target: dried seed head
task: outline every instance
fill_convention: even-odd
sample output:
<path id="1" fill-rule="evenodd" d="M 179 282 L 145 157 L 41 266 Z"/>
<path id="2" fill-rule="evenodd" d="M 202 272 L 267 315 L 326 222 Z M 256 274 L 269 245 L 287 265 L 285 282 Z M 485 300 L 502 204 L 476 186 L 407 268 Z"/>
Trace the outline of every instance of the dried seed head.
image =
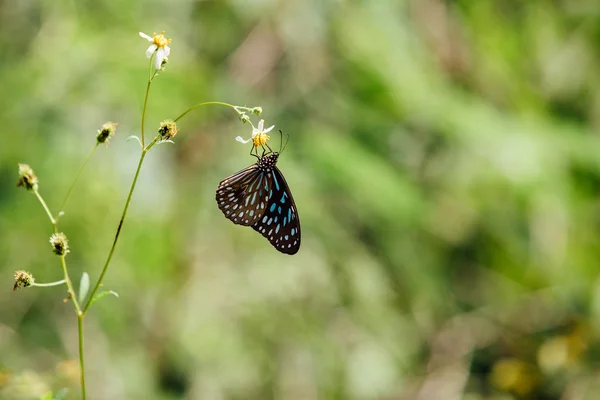
<path id="1" fill-rule="evenodd" d="M 22 270 L 19 270 L 14 273 L 15 283 L 14 281 L 13 291 L 16 291 L 18 289 L 27 287 L 31 286 L 34 282 L 34 278 L 31 274 L 27 272 Z"/>
<path id="2" fill-rule="evenodd" d="M 29 165 L 25 164 L 19 164 L 19 180 L 16 187 L 25 187 L 28 191 L 32 191 L 34 192 L 38 190 L 38 179 Z"/>
<path id="3" fill-rule="evenodd" d="M 57 255 L 62 256 L 66 255 L 70 251 L 69 249 L 68 242 L 67 238 L 65 234 L 61 232 L 53 234 L 50 238 L 50 243 L 52 244 L 54 253 Z"/>
<path id="4" fill-rule="evenodd" d="M 110 138 L 115 134 L 116 130 L 116 128 L 118 124 L 113 122 L 106 122 L 98 131 L 97 138 L 97 142 L 100 143 L 108 143 Z"/>
<path id="5" fill-rule="evenodd" d="M 165 120 L 160 123 L 160 126 L 158 132 L 160 134 L 162 142 L 163 141 L 169 140 L 172 138 L 178 133 L 178 129 L 177 125 L 174 121 L 170 120 Z"/>

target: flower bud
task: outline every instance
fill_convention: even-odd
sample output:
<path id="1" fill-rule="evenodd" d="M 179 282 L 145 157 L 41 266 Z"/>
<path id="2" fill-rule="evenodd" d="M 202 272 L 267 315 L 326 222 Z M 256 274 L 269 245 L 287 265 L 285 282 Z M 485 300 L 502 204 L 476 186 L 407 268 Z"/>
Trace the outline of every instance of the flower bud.
<path id="1" fill-rule="evenodd" d="M 68 241 L 65 234 L 61 232 L 53 234 L 50 238 L 50 243 L 52 244 L 54 253 L 59 256 L 65 256 L 69 251 Z"/>
<path id="2" fill-rule="evenodd" d="M 98 130 L 97 138 L 97 142 L 100 143 L 108 143 L 109 139 L 114 135 L 116 131 L 116 126 L 119 124 L 112 122 L 107 122 L 102 126 L 100 130 Z"/>
<path id="3" fill-rule="evenodd" d="M 34 282 L 34 278 L 31 274 L 27 272 L 22 270 L 19 270 L 14 273 L 15 282 L 13 287 L 13 291 L 16 291 L 18 289 L 27 287 L 31 286 Z"/>
<path id="4" fill-rule="evenodd" d="M 171 120 L 165 120 L 160 123 L 160 126 L 158 132 L 160 134 L 162 142 L 163 141 L 169 140 L 173 137 L 178 133 L 178 128 L 175 122 Z"/>
<path id="5" fill-rule="evenodd" d="M 254 114 L 259 115 L 261 114 L 263 110 L 262 111 L 262 107 L 255 107 L 250 111 Z"/>
<path id="6" fill-rule="evenodd" d="M 166 66 L 168 62 L 168 57 L 164 57 L 162 61 L 161 62 L 161 66 L 160 70 L 163 71 L 164 71 Z"/>
<path id="7" fill-rule="evenodd" d="M 19 180 L 17 184 L 17 188 L 23 186 L 29 191 L 33 191 L 34 192 L 38 190 L 38 179 L 29 165 L 25 164 L 19 164 Z"/>
<path id="8" fill-rule="evenodd" d="M 250 121 L 250 120 L 249 116 L 245 113 L 241 113 L 239 116 L 239 117 L 242 122 L 242 123 L 246 123 Z"/>

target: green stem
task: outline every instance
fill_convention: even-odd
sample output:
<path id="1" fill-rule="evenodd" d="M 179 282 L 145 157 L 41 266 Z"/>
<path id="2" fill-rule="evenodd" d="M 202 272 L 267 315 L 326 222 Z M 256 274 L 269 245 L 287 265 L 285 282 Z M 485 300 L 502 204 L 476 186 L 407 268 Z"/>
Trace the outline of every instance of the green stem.
<path id="1" fill-rule="evenodd" d="M 65 255 L 61 255 L 60 258 L 62 268 L 64 276 L 64 279 L 67 285 L 68 291 L 75 308 L 76 311 L 78 315 L 81 315 L 81 309 L 79 304 L 77 300 L 76 294 L 69 276 L 66 264 Z"/>
<path id="2" fill-rule="evenodd" d="M 83 322 L 84 314 L 78 314 L 78 332 L 79 352 L 80 374 L 81 392 L 82 400 L 86 400 L 86 393 L 85 374 L 84 351 L 84 331 Z"/>
<path id="3" fill-rule="evenodd" d="M 54 231 L 57 232 L 57 224 L 56 220 L 53 216 L 47 205 L 42 197 L 36 189 L 34 192 L 47 214 L 51 222 L 54 227 Z"/>
<path id="4" fill-rule="evenodd" d="M 158 70 L 155 70 L 155 71 L 149 78 L 146 89 L 145 94 L 143 107 L 141 119 L 141 137 L 142 147 L 146 146 L 145 145 L 145 117 L 146 113 L 147 105 L 150 89 L 151 84 L 154 78 L 158 72 Z M 153 60 L 153 56 L 150 60 L 151 64 Z"/>
<path id="5" fill-rule="evenodd" d="M 156 137 L 147 147 L 143 149 L 127 199 L 120 220 L 112 245 L 105 263 L 101 271 L 100 276 L 85 305 L 81 313 L 85 314 L 90 306 L 95 294 L 101 285 L 111 260 L 122 229 L 131 200 L 139 175 L 141 168 L 147 152 L 157 141 Z"/>
<path id="6" fill-rule="evenodd" d="M 65 197 L 59 209 L 58 217 L 59 219 L 61 214 L 64 210 L 64 208 L 72 191 L 76 184 L 83 170 L 87 164 L 91 157 L 94 152 L 98 146 L 97 142 L 96 144 L 88 154 L 84 161 L 75 177 L 75 178 L 67 192 Z"/>
<path id="7" fill-rule="evenodd" d="M 211 101 L 209 102 L 204 102 L 194 105 L 188 109 L 176 118 L 175 117 L 174 122 L 176 122 L 183 117 L 188 113 L 199 107 L 207 105 L 221 105 L 229 107 L 235 110 L 239 113 L 239 112 L 235 106 L 231 104 L 222 102 L 215 101 Z"/>
<path id="8" fill-rule="evenodd" d="M 51 287 L 61 285 L 67 282 L 66 281 L 65 279 L 64 279 L 59 281 L 48 283 L 35 283 L 35 282 L 30 286 L 43 287 Z"/>
<path id="9" fill-rule="evenodd" d="M 145 127 L 145 115 L 147 106 L 147 102 L 149 94 L 150 86 L 153 80 L 149 80 L 147 84 L 144 101 L 142 114 L 141 125 L 141 137 L 142 147 L 144 147 L 144 141 L 145 135 L 144 137 Z"/>

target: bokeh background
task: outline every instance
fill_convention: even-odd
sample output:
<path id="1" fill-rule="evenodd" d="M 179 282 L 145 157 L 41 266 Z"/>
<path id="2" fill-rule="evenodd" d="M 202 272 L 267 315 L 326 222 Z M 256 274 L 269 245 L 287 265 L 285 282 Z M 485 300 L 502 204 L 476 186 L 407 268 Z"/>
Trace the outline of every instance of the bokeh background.
<path id="1" fill-rule="evenodd" d="M 149 152 L 105 286 L 121 294 L 96 303 L 86 320 L 87 375 L 91 399 L 479 399 L 600 399 L 600 201 L 600 3 L 596 0 L 490 0 L 336 1 L 306 0 L 125 2 L 99 1 L 18 1 L 0 0 L 0 117 L 3 137 L 0 153 L 0 399 L 35 399 L 53 390 L 57 398 L 78 398 L 76 320 L 63 288 L 11 290 L 14 270 L 29 270 L 40 283 L 61 279 L 60 266 L 47 241 L 53 229 L 35 197 L 16 186 L 18 162 L 30 164 L 40 178 L 40 191 L 55 212 L 94 140 L 97 129 L 108 120 L 120 123 L 110 146 L 99 148 L 85 170 L 59 224 L 70 240 L 69 268 L 76 284 L 84 271 L 97 278 L 113 238 L 140 150 L 127 136 L 138 133 L 148 65 L 143 53 L 148 45 L 137 32 L 164 31 L 174 41 L 167 69 L 153 82 L 146 123 L 153 132 L 162 119 L 175 117 L 192 104 L 211 99 L 264 108 L 262 118 L 291 136 L 279 164 L 294 194 L 301 219 L 303 242 L 300 252 L 292 257 L 279 254 L 258 233 L 227 221 L 214 203 L 217 182 L 255 161 L 234 137 L 252 132 L 226 107 L 205 107 L 184 117 L 174 145 L 161 145 Z"/>

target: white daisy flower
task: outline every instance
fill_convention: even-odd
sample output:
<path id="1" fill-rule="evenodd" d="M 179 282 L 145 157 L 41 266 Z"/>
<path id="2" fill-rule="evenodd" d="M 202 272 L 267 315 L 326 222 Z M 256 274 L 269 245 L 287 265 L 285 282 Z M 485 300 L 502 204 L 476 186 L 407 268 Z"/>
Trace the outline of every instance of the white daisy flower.
<path id="1" fill-rule="evenodd" d="M 164 31 L 160 34 L 153 33 L 153 38 L 139 31 L 139 36 L 145 39 L 152 43 L 146 51 L 146 57 L 149 58 L 156 52 L 155 61 L 155 68 L 160 71 L 163 61 L 167 59 L 170 53 L 170 49 L 169 44 L 171 43 L 171 39 L 166 39 Z"/>
<path id="2" fill-rule="evenodd" d="M 253 127 L 252 135 L 250 139 L 245 140 L 240 136 L 235 137 L 238 142 L 247 143 L 253 141 L 254 146 L 257 147 L 265 144 L 270 137 L 266 134 L 274 128 L 274 125 L 264 130 L 264 120 L 260 120 L 258 124 L 258 128 Z"/>

